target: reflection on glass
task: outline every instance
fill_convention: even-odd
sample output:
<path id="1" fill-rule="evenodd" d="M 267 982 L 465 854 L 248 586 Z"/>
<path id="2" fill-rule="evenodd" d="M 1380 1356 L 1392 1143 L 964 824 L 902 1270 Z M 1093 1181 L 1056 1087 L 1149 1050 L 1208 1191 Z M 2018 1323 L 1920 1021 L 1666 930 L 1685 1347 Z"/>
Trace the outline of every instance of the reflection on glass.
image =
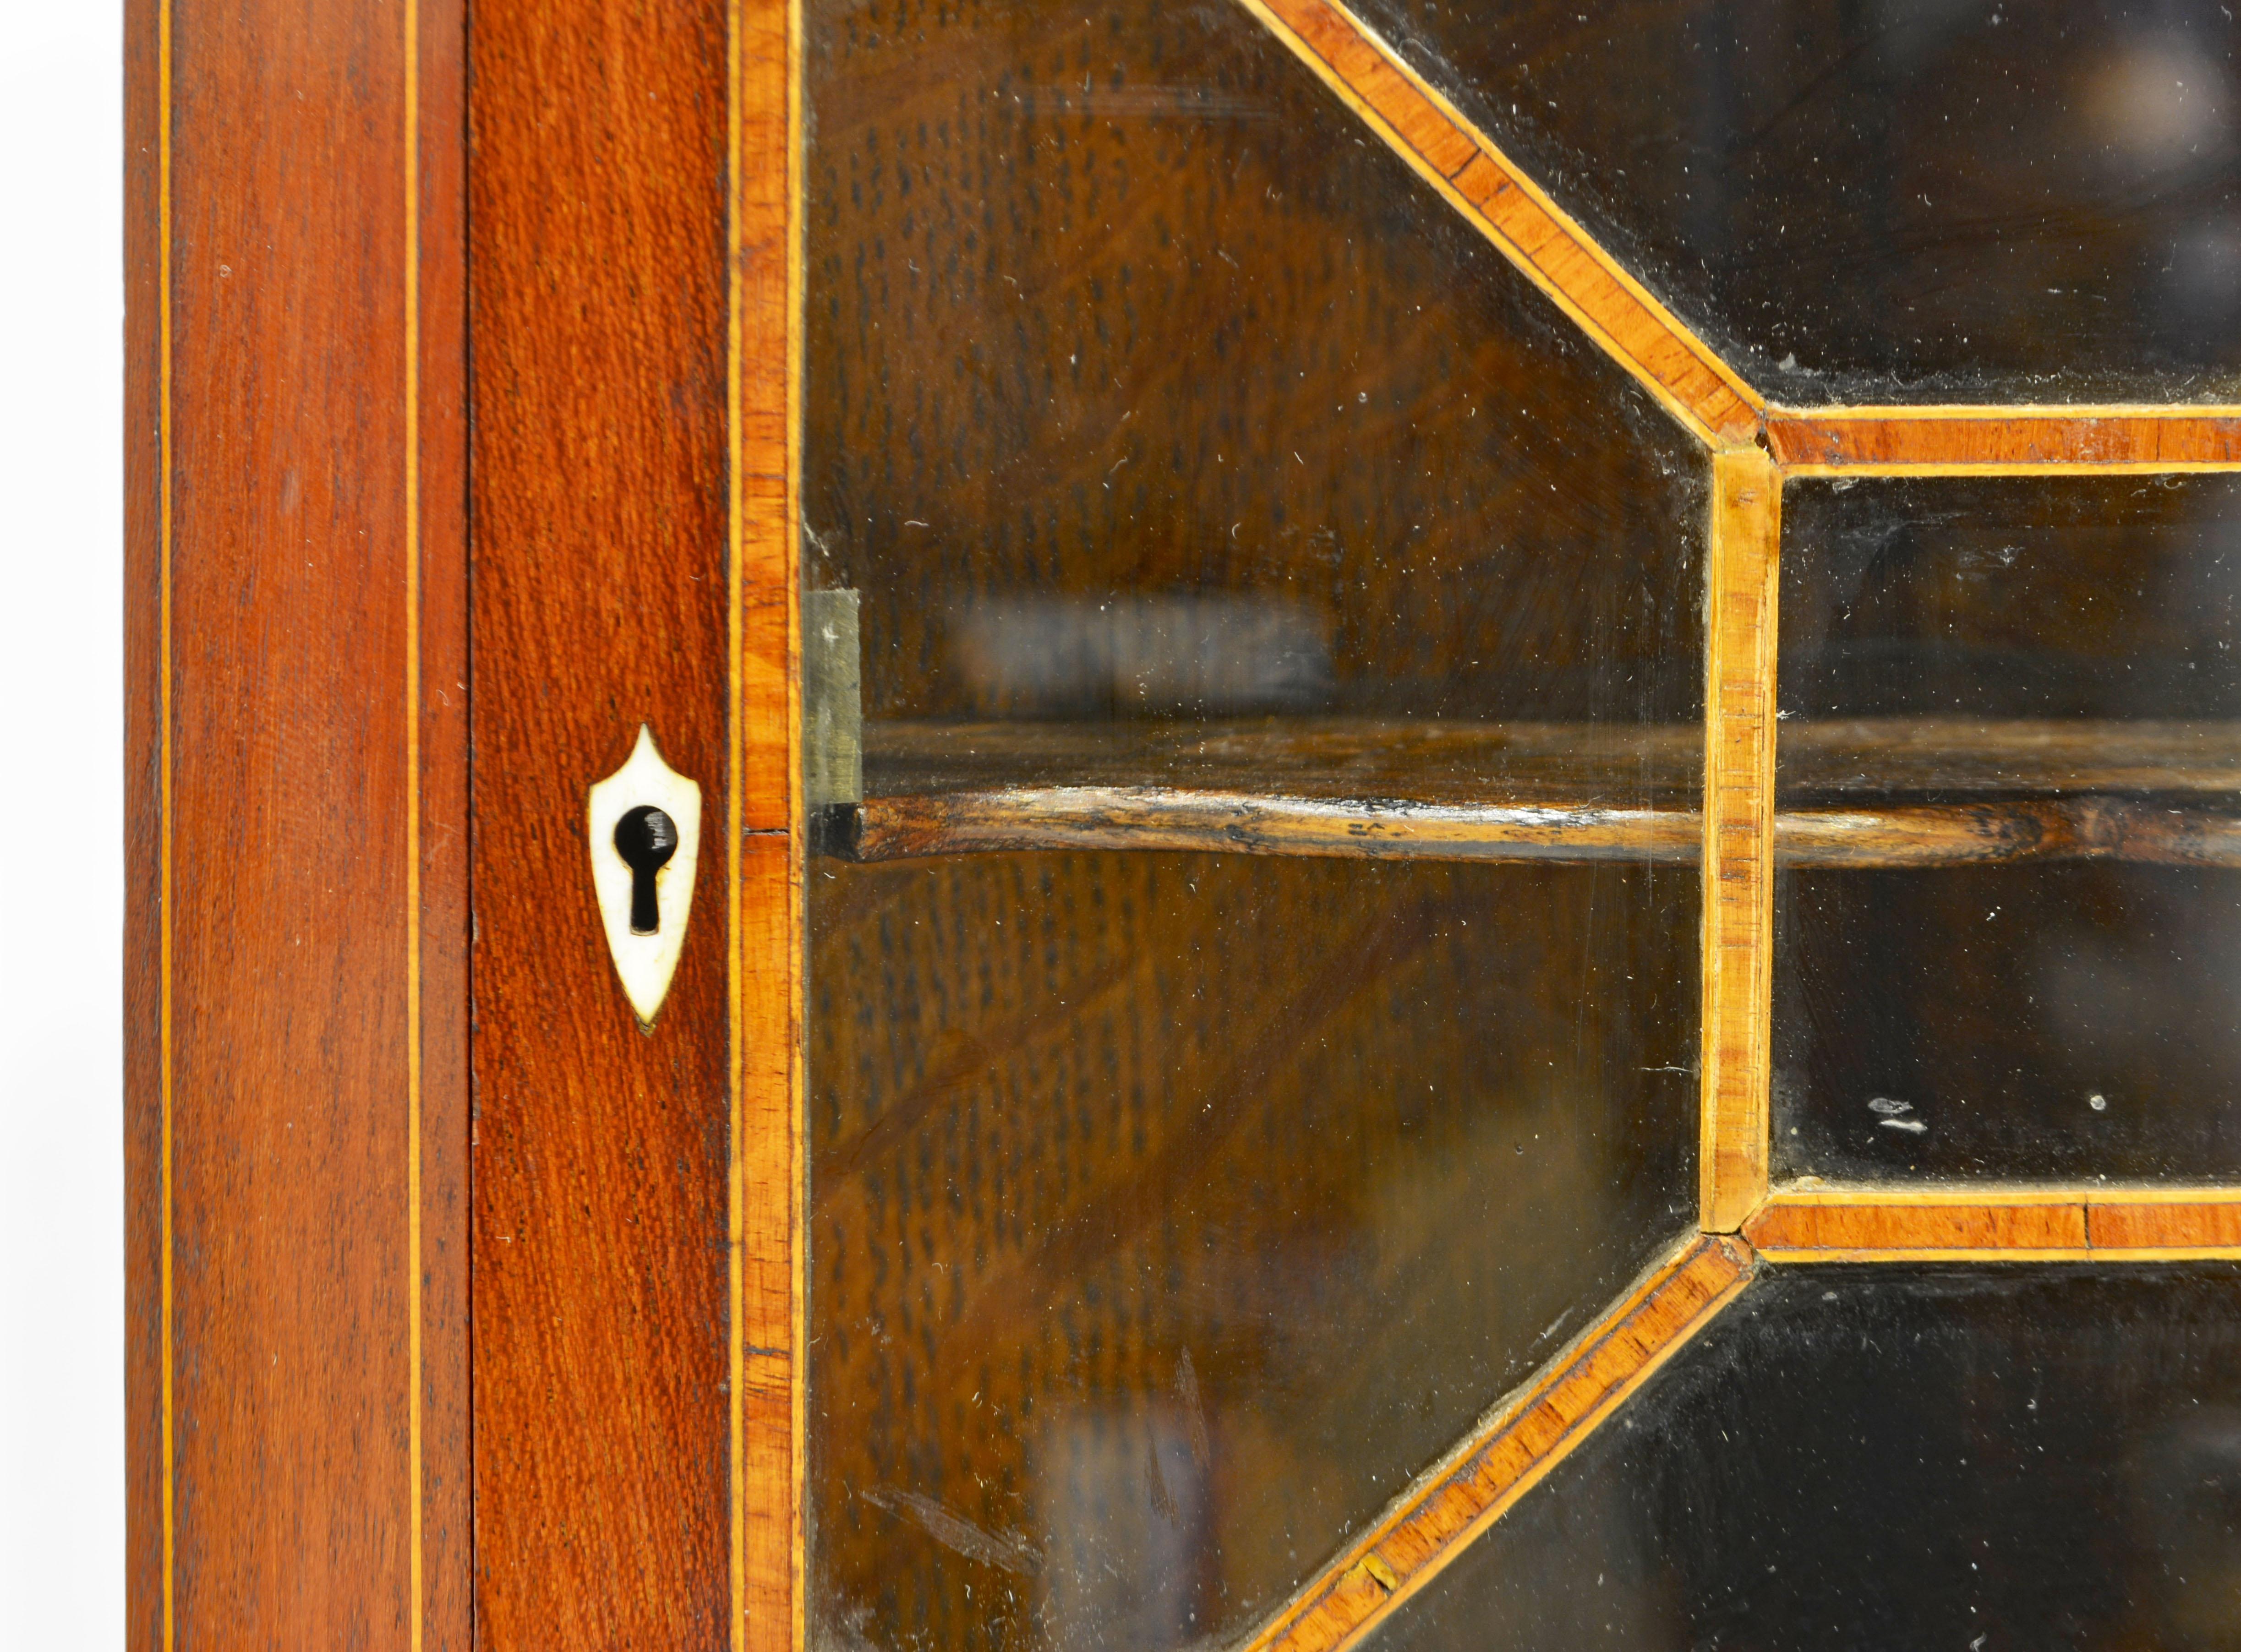
<path id="1" fill-rule="evenodd" d="M 1143 813 L 1213 790 L 1245 813 L 1301 799 L 1684 807 L 1699 766 L 1704 460 L 1683 434 L 1241 8 L 1122 4 L 894 11 L 812 0 L 809 30 L 804 568 L 828 636 L 815 681 L 858 686 L 860 704 L 812 706 L 823 774 L 861 777 L 861 796 L 825 795 L 809 892 L 811 1609 L 820 1643 L 849 1648 L 1172 1648 L 1237 1633 L 1275 1604 L 1502 1394 L 1555 1351 L 1690 1220 L 1697 876 L 1636 853 L 1561 867 L 1377 862 L 1375 837 L 1337 831 L 1305 859 L 1141 849 Z M 984 850 L 1059 806 L 1077 809 L 1066 852 L 959 853 L 967 813 Z"/>
<path id="2" fill-rule="evenodd" d="M 2236 1645 L 2241 1584 L 2241 1274 L 2229 1263 L 2183 1267 L 1783 1268 L 1764 1275 L 1648 1388 L 1394 1616 L 1369 1642 L 1381 1652 L 1491 1652 L 1497 1649 L 1896 1648 L 2103 1647 L 2221 1652 Z"/>
<path id="3" fill-rule="evenodd" d="M 1703 460 L 1689 438 L 1345 110 L 1246 12 L 1132 1 L 1095 8 L 966 8 L 893 26 L 879 11 L 811 4 L 805 569 L 813 585 L 860 590 L 868 787 L 941 722 L 1188 719 L 1266 732 L 1270 718 L 1685 724 L 1699 712 Z M 1498 783 L 1499 764 L 1463 772 Z"/>
<path id="4" fill-rule="evenodd" d="M 2241 94 L 2232 9 L 2215 0 L 1793 0 L 1783 4 L 1658 0 L 1599 6 L 1503 0 L 1359 0 L 1358 10 L 1763 390 L 1784 401 L 2231 399 L 2241 360 Z"/>
<path id="5" fill-rule="evenodd" d="M 1235 1629 L 1269 1608 L 1498 1397 L 1577 1331 L 1690 1221 L 1695 881 L 1692 870 L 1438 866 L 1144 854 L 969 856 L 868 867 L 813 862 L 811 1044 L 814 1597 L 823 1622 L 878 1646 L 1180 1646 Z"/>
<path id="6" fill-rule="evenodd" d="M 1794 483 L 1785 494 L 1778 781 L 1786 819 L 1819 811 L 1960 811 L 1982 833 L 1989 863 L 1868 866 L 1795 866 L 1776 880 L 1775 1160 L 1777 1174 L 2212 1180 L 2241 1173 L 2241 778 L 2240 483 L 2221 477 Z"/>

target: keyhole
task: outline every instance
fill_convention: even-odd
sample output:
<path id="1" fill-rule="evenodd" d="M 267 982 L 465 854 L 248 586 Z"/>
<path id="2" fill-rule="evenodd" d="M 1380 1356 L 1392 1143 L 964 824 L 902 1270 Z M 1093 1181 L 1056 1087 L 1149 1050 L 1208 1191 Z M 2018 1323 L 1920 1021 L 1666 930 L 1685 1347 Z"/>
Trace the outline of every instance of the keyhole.
<path id="1" fill-rule="evenodd" d="M 673 857 L 679 840 L 672 818 L 658 807 L 644 805 L 623 814 L 612 834 L 616 851 L 633 873 L 630 925 L 632 934 L 652 934 L 659 932 L 660 916 L 655 874 Z"/>

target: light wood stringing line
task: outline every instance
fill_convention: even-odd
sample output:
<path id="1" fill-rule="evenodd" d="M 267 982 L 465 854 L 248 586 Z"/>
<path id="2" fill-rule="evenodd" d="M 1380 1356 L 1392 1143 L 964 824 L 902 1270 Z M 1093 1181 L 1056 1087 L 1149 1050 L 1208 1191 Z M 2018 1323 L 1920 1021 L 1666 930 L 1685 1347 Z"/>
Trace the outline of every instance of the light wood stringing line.
<path id="1" fill-rule="evenodd" d="M 789 1535 L 791 1615 L 786 1629 L 788 1647 L 799 1649 L 808 1639 L 806 1542 L 808 1284 L 806 1178 L 808 1158 L 806 1063 L 801 1043 L 806 1018 L 806 870 L 808 843 L 806 797 L 799 783 L 803 736 L 800 544 L 802 459 L 804 448 L 806 279 L 805 25 L 804 0 L 786 0 L 786 261 L 783 562 L 786 623 L 785 668 L 789 833 L 786 855 L 786 1037 L 790 1299 L 791 1506 Z"/>
<path id="2" fill-rule="evenodd" d="M 728 683 L 731 1150 L 727 1180 L 731 1502 L 731 1645 L 735 1652 L 795 1652 L 806 1643 L 806 1561 L 802 1499 L 806 1479 L 806 1252 L 803 1228 L 805 1101 L 801 1055 L 801 893 L 806 831 L 800 787 L 799 538 L 802 284 L 801 14 L 799 0 L 727 0 L 727 383 L 730 565 Z M 766 769 L 758 755 L 776 745 L 784 765 Z M 773 596 L 783 611 L 774 638 L 768 622 Z"/>
<path id="3" fill-rule="evenodd" d="M 2241 1188 L 2050 1185 L 1984 1187 L 1859 1186 L 1778 1188 L 1745 1226 L 1745 1234 L 1765 1260 L 1777 1262 L 1946 1261 L 2144 1261 L 2241 1255 Z"/>
<path id="4" fill-rule="evenodd" d="M 2147 473 L 2241 469 L 2241 407 L 2135 405 L 1769 408 L 1765 429 L 1769 445 L 1788 475 L 2020 475 Z"/>

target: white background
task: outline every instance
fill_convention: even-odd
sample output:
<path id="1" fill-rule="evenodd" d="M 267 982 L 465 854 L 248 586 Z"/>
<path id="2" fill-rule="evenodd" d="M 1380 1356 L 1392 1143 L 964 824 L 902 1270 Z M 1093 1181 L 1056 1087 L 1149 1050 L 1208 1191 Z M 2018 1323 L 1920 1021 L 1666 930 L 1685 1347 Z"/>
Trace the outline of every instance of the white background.
<path id="1" fill-rule="evenodd" d="M 122 786 L 122 29 L 120 0 L 10 1 L 0 8 L 0 1647 L 36 1652 L 124 1647 L 124 1334 L 121 1058 Z"/>

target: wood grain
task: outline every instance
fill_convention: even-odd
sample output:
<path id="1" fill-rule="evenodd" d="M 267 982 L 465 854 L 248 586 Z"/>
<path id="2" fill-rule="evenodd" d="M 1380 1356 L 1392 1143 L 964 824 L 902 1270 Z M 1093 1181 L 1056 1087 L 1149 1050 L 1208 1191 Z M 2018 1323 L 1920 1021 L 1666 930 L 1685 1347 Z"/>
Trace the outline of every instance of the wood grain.
<path id="1" fill-rule="evenodd" d="M 2152 1253 L 2157 1255 L 2212 1254 L 2241 1255 L 2241 1189 L 2171 1190 L 2155 1196 L 2096 1197 L 2085 1207 L 2089 1241 L 2097 1254 L 2118 1252 Z"/>
<path id="2" fill-rule="evenodd" d="M 1802 1194 L 1778 1196 L 1747 1222 L 1744 1234 L 1768 1261 L 1819 1259 L 1924 1259 L 1986 1253 L 2081 1253 L 2087 1244 L 2084 1208 L 2077 1203 L 1998 1200 L 1856 1202 Z"/>
<path id="3" fill-rule="evenodd" d="M 1372 859 L 1508 861 L 1696 860 L 1700 852 L 1701 822 L 1696 813 L 1575 806 L 1435 805 L 1399 801 L 1352 801 L 1177 791 L 1162 788 L 1047 787 L 874 799 L 844 813 L 834 846 L 853 859 L 875 860 L 943 854 L 1044 849 L 1175 850 Z"/>
<path id="4" fill-rule="evenodd" d="M 1343 1549 L 1297 1595 L 1241 1646 L 1254 1651 L 1313 1652 L 1358 1644 L 1404 1600 L 1425 1584 L 1609 1417 L 1623 1401 L 1745 1287 L 1754 1270 L 1750 1249 L 1731 1236 L 1705 1236 L 1689 1242 L 1616 1302 L 1527 1386 L 1495 1412 L 1358 1540 Z"/>
<path id="5" fill-rule="evenodd" d="M 1759 397 L 1444 97 L 1413 72 L 1386 43 L 1336 0 L 1240 0 L 1363 117 L 1364 121 L 1688 428 L 1712 446 L 1738 446 L 1756 438 L 1763 404 Z"/>
<path id="6" fill-rule="evenodd" d="M 1404 799 L 1335 799 L 1159 787 L 1027 786 L 881 798 L 825 812 L 815 839 L 821 852 L 865 862 L 976 853 L 1052 850 L 1179 851 L 1388 859 L 1502 862 L 1699 861 L 1703 819 L 1698 811 L 1632 809 L 1556 800 L 1438 804 Z M 2241 865 L 2241 814 L 2090 797 L 2073 799 L 1778 812 L 1774 817 L 1773 864 L 1803 868 L 1891 868 L 2091 860 L 2208 866 Z"/>
<path id="7" fill-rule="evenodd" d="M 1746 1225 L 1745 1234 L 1768 1261 L 1984 1260 L 2032 1261 L 2132 1261 L 2241 1254 L 2241 1189 L 2037 1186 L 1976 1189 L 1961 1187 L 1876 1186 L 1789 1187 L 1778 1189 Z"/>
<path id="8" fill-rule="evenodd" d="M 415 64 L 412 171 L 418 195 L 411 226 L 418 278 L 411 330 L 418 357 L 411 404 L 417 428 L 408 481 L 417 517 L 418 625 L 412 712 L 418 718 L 418 978 L 414 1011 L 419 1051 L 418 1211 L 419 1439 L 415 1475 L 422 1497 L 414 1590 L 425 1632 L 407 1636 L 412 1649 L 470 1647 L 473 1623 L 470 1221 L 472 868 L 466 281 L 466 14 L 462 0 L 408 0 Z"/>
<path id="9" fill-rule="evenodd" d="M 2087 797 L 2040 801 L 1998 801 L 1962 805 L 1782 812 L 1775 819 L 1775 856 L 1777 865 L 1814 868 L 1937 866 L 2106 859 L 2160 865 L 2241 866 L 2241 816 L 2226 811 L 2179 807 L 2163 802 Z"/>
<path id="10" fill-rule="evenodd" d="M 465 1287 L 465 793 L 461 12 L 451 3 L 137 7 L 129 15 L 128 950 L 130 1617 L 135 1645 L 226 1643 L 252 1631 L 271 1644 L 465 1647 L 469 1638 Z"/>
<path id="11" fill-rule="evenodd" d="M 792 1652 L 806 1644 L 805 1558 L 805 1129 L 801 1052 L 802 803 L 793 777 L 799 772 L 799 465 L 801 285 L 799 25 L 785 0 L 733 0 L 729 97 L 731 275 L 727 357 L 731 535 L 731 813 L 740 824 L 729 870 L 731 1118 L 729 1134 L 730 1644 L 739 1652 Z"/>
<path id="12" fill-rule="evenodd" d="M 1753 449 L 1714 456 L 1707 689 L 1707 769 L 1704 830 L 1703 1063 L 1700 1166 L 1702 1225 L 1708 1232 L 1733 1232 L 1763 1196 L 1767 1175 L 1775 758 L 1775 666 L 1781 479 L 1766 454 Z"/>
<path id="13" fill-rule="evenodd" d="M 622 999 L 595 913 L 582 827 L 585 787 L 619 766 L 645 722 L 669 762 L 703 787 L 702 879 L 728 885 L 746 732 L 729 710 L 732 671 L 758 611 L 733 614 L 732 491 L 731 39 L 721 0 L 692 0 L 652 11 L 613 0 L 498 0 L 476 9 L 472 37 L 470 289 L 473 333 L 475 1074 L 477 1109 L 473 1201 L 478 1639 L 489 1648 L 719 1647 L 734 1640 L 733 1133 L 731 900 L 696 911 L 661 1018 L 642 1034 Z"/>
<path id="14" fill-rule="evenodd" d="M 2206 471 L 2241 468 L 2241 409 L 2227 407 L 1941 407 L 1768 409 L 1765 437 L 1787 473 L 1909 475 Z"/>

